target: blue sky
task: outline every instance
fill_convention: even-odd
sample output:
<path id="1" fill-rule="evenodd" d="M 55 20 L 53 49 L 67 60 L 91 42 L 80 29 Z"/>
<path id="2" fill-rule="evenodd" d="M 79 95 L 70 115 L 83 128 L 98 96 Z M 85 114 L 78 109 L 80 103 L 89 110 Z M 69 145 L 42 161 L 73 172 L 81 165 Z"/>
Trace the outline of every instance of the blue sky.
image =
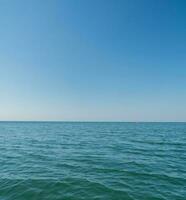
<path id="1" fill-rule="evenodd" d="M 186 121 L 186 2 L 182 0 L 156 0 L 79 0 L 1 0 L 0 6 L 0 120 L 46 120 L 125 121 Z"/>

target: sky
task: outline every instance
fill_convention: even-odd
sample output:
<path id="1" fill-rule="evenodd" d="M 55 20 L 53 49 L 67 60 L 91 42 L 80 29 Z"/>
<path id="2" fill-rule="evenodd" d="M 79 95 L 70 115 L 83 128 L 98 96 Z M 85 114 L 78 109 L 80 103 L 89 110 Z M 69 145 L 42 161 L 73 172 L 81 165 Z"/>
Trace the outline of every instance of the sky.
<path id="1" fill-rule="evenodd" d="M 35 120 L 80 121 L 186 121 L 186 0 L 180 0 L 95 0 L 0 0 L 0 120 Z"/>

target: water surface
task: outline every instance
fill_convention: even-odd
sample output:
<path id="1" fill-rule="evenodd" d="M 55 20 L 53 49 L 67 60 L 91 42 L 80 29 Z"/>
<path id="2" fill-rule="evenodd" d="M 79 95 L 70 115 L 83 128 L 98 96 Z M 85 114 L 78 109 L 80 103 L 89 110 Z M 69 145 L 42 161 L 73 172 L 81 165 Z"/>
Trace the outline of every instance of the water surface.
<path id="1" fill-rule="evenodd" d="M 0 122 L 0 200 L 56 200 L 60 199 L 69 200 L 88 199 L 103 200 L 185 200 L 186 198 L 186 123 L 116 123 L 48 122 Z"/>

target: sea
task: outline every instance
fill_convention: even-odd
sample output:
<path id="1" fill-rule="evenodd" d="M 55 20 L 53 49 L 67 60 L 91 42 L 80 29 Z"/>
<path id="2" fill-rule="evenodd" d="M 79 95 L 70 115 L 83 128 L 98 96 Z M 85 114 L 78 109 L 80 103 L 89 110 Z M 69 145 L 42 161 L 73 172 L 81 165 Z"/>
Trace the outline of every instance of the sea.
<path id="1" fill-rule="evenodd" d="M 186 200 L 186 123 L 155 123 L 99 122 L 0 122 L 0 200 Z"/>

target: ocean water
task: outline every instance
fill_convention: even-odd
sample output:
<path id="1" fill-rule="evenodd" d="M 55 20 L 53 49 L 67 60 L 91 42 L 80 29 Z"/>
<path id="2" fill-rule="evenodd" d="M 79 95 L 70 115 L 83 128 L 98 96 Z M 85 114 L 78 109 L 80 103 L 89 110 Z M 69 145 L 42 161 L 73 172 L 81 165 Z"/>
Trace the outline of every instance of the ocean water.
<path id="1" fill-rule="evenodd" d="M 88 200 L 146 200 L 186 200 L 186 123 L 117 123 L 47 122 L 0 122 L 0 200 L 77 200 L 81 199 Z"/>

